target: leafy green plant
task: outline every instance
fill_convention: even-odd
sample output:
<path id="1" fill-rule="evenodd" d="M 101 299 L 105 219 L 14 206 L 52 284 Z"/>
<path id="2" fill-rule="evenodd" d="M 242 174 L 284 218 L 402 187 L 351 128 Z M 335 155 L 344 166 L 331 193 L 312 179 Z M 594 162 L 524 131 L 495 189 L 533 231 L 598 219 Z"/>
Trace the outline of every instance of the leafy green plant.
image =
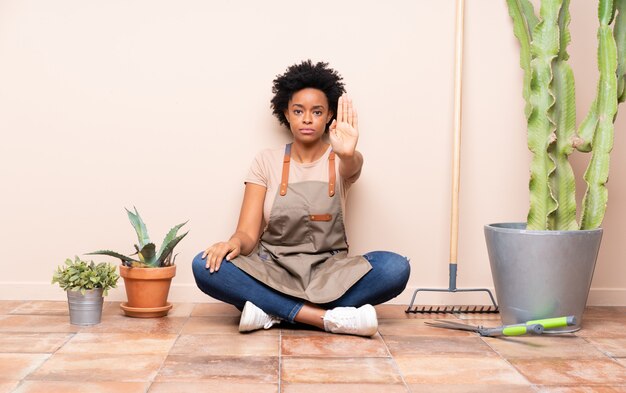
<path id="1" fill-rule="evenodd" d="M 567 45 L 570 41 L 569 25 L 570 21 L 569 0 L 541 0 L 539 15 L 535 13 L 533 4 L 528 0 L 507 0 L 509 11 L 514 23 L 514 33 L 520 44 L 520 65 L 524 71 L 523 94 L 526 101 L 525 113 L 527 118 L 528 146 L 533 155 L 531 166 L 530 191 L 530 207 L 527 220 L 527 230 L 570 230 L 599 228 L 605 215 L 608 193 L 606 185 L 608 180 L 609 156 L 613 146 L 614 123 L 618 105 L 626 99 L 625 77 L 626 73 L 626 0 L 598 0 L 598 59 L 599 79 L 595 98 L 585 118 L 577 129 L 574 78 L 572 70 L 568 63 Z M 568 158 L 575 149 L 581 152 L 591 152 L 591 158 L 584 177 L 588 187 L 583 199 L 579 224 L 576 217 L 575 180 Z"/>
<path id="2" fill-rule="evenodd" d="M 52 283 L 58 283 L 60 287 L 66 291 L 76 291 L 80 290 L 83 295 L 88 290 L 102 288 L 105 297 L 108 293 L 108 289 L 116 287 L 119 276 L 116 272 L 116 266 L 104 262 L 96 265 L 93 261 L 87 262 L 82 260 L 76 255 L 74 262 L 70 258 L 66 259 L 64 266 L 58 266 L 53 275 Z"/>
<path id="3" fill-rule="evenodd" d="M 140 216 L 136 208 L 134 208 L 134 213 L 126 209 L 130 221 L 138 237 L 138 244 L 133 245 L 137 252 L 128 256 L 109 250 L 101 250 L 89 253 L 86 255 L 103 255 L 112 256 L 120 259 L 123 265 L 130 267 L 155 268 L 170 266 L 174 264 L 176 255 L 173 254 L 174 247 L 189 233 L 187 232 L 177 237 L 178 230 L 187 223 L 185 222 L 177 225 L 170 229 L 164 239 L 160 248 L 157 253 L 155 244 L 150 241 L 146 225 Z M 136 259 L 131 257 L 137 255 Z"/>

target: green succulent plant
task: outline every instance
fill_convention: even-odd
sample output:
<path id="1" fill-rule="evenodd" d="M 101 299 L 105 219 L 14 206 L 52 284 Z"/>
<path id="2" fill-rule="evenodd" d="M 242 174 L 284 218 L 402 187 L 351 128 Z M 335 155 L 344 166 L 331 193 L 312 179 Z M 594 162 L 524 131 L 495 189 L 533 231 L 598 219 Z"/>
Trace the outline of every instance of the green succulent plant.
<path id="1" fill-rule="evenodd" d="M 164 267 L 174 265 L 176 255 L 173 254 L 174 247 L 189 233 L 187 232 L 177 237 L 178 230 L 188 222 L 185 222 L 177 225 L 170 229 L 164 239 L 160 248 L 157 253 L 155 244 L 150 240 L 146 226 L 139 214 L 136 208 L 134 208 L 134 213 L 126 209 L 130 221 L 136 232 L 138 239 L 138 243 L 133 246 L 137 252 L 128 256 L 109 250 L 101 250 L 88 253 L 86 255 L 105 255 L 119 258 L 125 266 L 132 267 L 153 268 Z"/>
<path id="2" fill-rule="evenodd" d="M 68 258 L 63 266 L 58 266 L 53 275 L 52 283 L 58 283 L 60 287 L 66 291 L 76 291 L 80 290 L 83 295 L 88 290 L 102 288 L 104 296 L 108 295 L 108 289 L 115 288 L 119 276 L 116 272 L 116 266 L 104 262 L 96 264 L 92 261 L 89 262 L 82 260 L 77 255 L 74 261 Z"/>
<path id="3" fill-rule="evenodd" d="M 606 184 L 608 180 L 609 156 L 613 146 L 614 125 L 618 104 L 626 99 L 625 77 L 626 73 L 626 0 L 598 0 L 599 27 L 597 31 L 598 45 L 597 55 L 599 74 L 596 96 L 585 118 L 577 129 L 574 76 L 568 61 L 567 46 L 571 39 L 569 29 L 570 17 L 569 8 L 570 0 L 541 0 L 539 15 L 530 0 L 506 0 L 514 25 L 514 33 L 520 44 L 520 65 L 524 71 L 523 94 L 526 101 L 525 113 L 527 118 L 528 146 L 532 153 L 530 187 L 530 207 L 527 220 L 527 230 L 561 230 L 594 229 L 601 225 L 605 214 L 608 195 Z M 568 157 L 575 150 L 591 153 L 591 159 L 584 175 L 587 187 L 583 200 L 579 223 L 576 218 L 575 179 Z"/>

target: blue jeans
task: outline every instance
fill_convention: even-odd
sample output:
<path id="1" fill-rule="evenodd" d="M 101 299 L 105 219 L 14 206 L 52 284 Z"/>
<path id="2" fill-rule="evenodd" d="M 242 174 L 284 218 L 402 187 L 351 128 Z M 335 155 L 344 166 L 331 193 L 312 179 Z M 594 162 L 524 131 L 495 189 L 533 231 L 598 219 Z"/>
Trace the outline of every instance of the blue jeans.
<path id="1" fill-rule="evenodd" d="M 296 315 L 306 302 L 304 300 L 286 295 L 262 283 L 241 270 L 230 262 L 224 260 L 219 270 L 211 274 L 205 266 L 206 262 L 200 252 L 193 261 L 192 265 L 194 277 L 199 288 L 205 293 L 214 298 L 233 305 L 242 311 L 246 301 L 250 301 L 267 313 L 285 320 L 293 322 Z M 375 251 L 364 255 L 371 265 L 372 269 L 339 298 L 329 303 L 317 305 L 325 309 L 343 306 L 359 307 L 365 304 L 370 304 L 374 305 L 383 303 L 397 296 L 405 289 L 410 273 L 410 266 L 407 258 L 391 252 L 383 251 Z"/>

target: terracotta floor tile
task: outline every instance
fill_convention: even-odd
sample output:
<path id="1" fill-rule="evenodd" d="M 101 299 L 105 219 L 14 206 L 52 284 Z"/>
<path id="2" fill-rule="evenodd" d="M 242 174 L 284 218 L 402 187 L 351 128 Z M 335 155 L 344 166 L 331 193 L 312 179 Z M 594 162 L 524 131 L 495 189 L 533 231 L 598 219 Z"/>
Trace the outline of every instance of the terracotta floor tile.
<path id="1" fill-rule="evenodd" d="M 576 335 L 582 337 L 593 337 L 616 338 L 620 337 L 622 338 L 626 338 L 626 329 L 623 328 L 626 326 L 626 319 L 610 319 L 583 319 L 582 329 L 575 333 Z"/>
<path id="2" fill-rule="evenodd" d="M 68 342 L 61 349 L 58 353 L 71 354 L 71 353 L 124 355 L 129 354 L 157 354 L 167 355 L 169 351 L 172 347 L 178 336 L 174 334 L 159 334 L 127 333 L 78 333 Z"/>
<path id="3" fill-rule="evenodd" d="M 56 351 L 73 336 L 72 334 L 64 333 L 0 333 L 0 352 L 7 353 L 52 353 Z"/>
<path id="4" fill-rule="evenodd" d="M 14 392 L 15 387 L 19 384 L 19 381 L 8 381 L 0 380 L 0 393 L 9 393 Z"/>
<path id="5" fill-rule="evenodd" d="M 173 303 L 173 305 L 166 317 L 189 317 L 194 307 L 194 303 Z M 125 302 L 117 301 L 111 302 L 105 301 L 105 305 L 103 309 L 103 317 L 108 316 L 125 316 L 123 311 L 120 307 L 120 305 Z"/>
<path id="6" fill-rule="evenodd" d="M 599 318 L 602 319 L 621 318 L 626 319 L 626 307 L 618 307 L 596 306 L 587 306 L 583 314 L 583 321 L 586 319 L 595 319 Z"/>
<path id="7" fill-rule="evenodd" d="M 626 358 L 626 338 L 598 338 L 590 337 L 585 339 L 592 345 L 607 355 L 611 357 L 619 357 Z"/>
<path id="8" fill-rule="evenodd" d="M 112 315 L 107 317 L 103 316 L 101 323 L 97 325 L 83 327 L 81 332 L 98 333 L 128 333 L 159 334 L 178 334 L 182 329 L 187 319 L 188 318 L 176 317 L 148 318 L 135 318 L 119 315 Z"/>
<path id="9" fill-rule="evenodd" d="M 189 317 L 193 311 L 195 307 L 196 306 L 192 303 L 173 303 L 173 308 L 169 311 L 168 316 L 171 317 Z"/>
<path id="10" fill-rule="evenodd" d="M 27 302 L 25 301 L 13 300 L 0 300 L 0 315 L 8 314 L 12 311 L 17 307 Z"/>
<path id="11" fill-rule="evenodd" d="M 455 314 L 459 319 L 463 320 L 484 321 L 497 321 L 498 325 L 502 324 L 501 315 L 498 313 L 463 313 L 459 314 Z"/>
<path id="12" fill-rule="evenodd" d="M 389 319 L 380 319 L 378 329 L 380 334 L 385 337 L 388 336 L 443 336 L 448 337 L 452 336 L 461 337 L 466 337 L 475 336 L 476 334 L 471 332 L 438 328 L 425 325 L 425 322 L 433 320 L 423 319 L 411 319 L 407 320 Z"/>
<path id="13" fill-rule="evenodd" d="M 2 353 L 0 356 L 0 380 L 11 380 L 22 379 L 34 371 L 46 361 L 51 356 L 48 354 L 35 354 L 13 353 Z"/>
<path id="14" fill-rule="evenodd" d="M 626 386 L 566 386 L 556 387 L 536 386 L 537 392 L 544 393 L 622 393 L 626 392 Z"/>
<path id="15" fill-rule="evenodd" d="M 36 371 L 28 376 L 27 380 L 66 381 L 83 381 L 87 382 L 106 381 L 129 382 L 141 382 L 153 380 L 165 358 L 165 355 L 146 355 L 142 354 L 124 355 L 94 354 L 73 354 L 55 354 Z"/>
<path id="16" fill-rule="evenodd" d="M 32 333 L 43 332 L 54 333 L 70 333 L 79 331 L 82 327 L 70 324 L 68 316 L 21 315 L 5 315 L 0 317 L 0 332 L 9 332 Z"/>
<path id="17" fill-rule="evenodd" d="M 149 382 L 84 382 L 78 383 L 75 381 L 70 382 L 56 381 L 24 381 L 15 392 L 16 393 L 105 393 L 144 393 L 149 386 Z"/>
<path id="18" fill-rule="evenodd" d="M 384 304 L 375 306 L 376 311 L 379 319 L 399 319 L 403 320 L 410 319 L 451 319 L 449 318 L 456 319 L 456 315 L 449 313 L 424 313 L 406 312 L 408 305 L 399 305 Z"/>
<path id="19" fill-rule="evenodd" d="M 401 305 L 393 305 L 384 304 L 380 305 L 376 305 L 375 308 L 377 315 L 378 319 L 409 319 L 417 314 L 410 313 L 406 313 L 407 306 Z"/>
<path id="20" fill-rule="evenodd" d="M 102 319 L 107 319 L 112 316 L 124 316 L 124 314 L 123 310 L 122 310 L 119 305 L 123 302 L 109 302 L 105 301 L 105 303 L 103 307 Z"/>
<path id="21" fill-rule="evenodd" d="M 217 381 L 187 382 L 154 382 L 147 393 L 196 393 L 200 392 L 231 393 L 278 393 L 278 387 L 277 383 L 243 383 L 234 381 L 222 380 Z"/>
<path id="22" fill-rule="evenodd" d="M 549 385 L 570 385 L 603 384 L 609 383 L 616 384 L 626 384 L 626 368 L 614 361 L 607 358 L 599 359 L 550 359 L 535 358 L 531 359 L 510 359 L 511 364 L 530 381 L 534 384 Z"/>
<path id="23" fill-rule="evenodd" d="M 281 349 L 282 356 L 313 357 L 319 356 L 324 357 L 390 357 L 389 353 L 382 339 L 379 335 L 369 338 L 341 335 L 327 334 L 323 336 L 282 336 Z"/>
<path id="24" fill-rule="evenodd" d="M 285 323 L 281 323 L 279 326 L 281 331 L 281 335 L 286 336 L 302 336 L 319 337 L 326 336 L 332 334 L 319 329 L 312 326 L 302 325 L 296 325 Z"/>
<path id="25" fill-rule="evenodd" d="M 597 358 L 604 357 L 603 353 L 583 339 L 573 335 L 564 335 L 552 336 L 542 335 L 538 336 L 500 338 L 485 337 L 483 340 L 502 356 L 508 359 L 515 358 L 566 358 L 570 359 L 575 358 Z"/>
<path id="26" fill-rule="evenodd" d="M 167 318 L 141 319 L 125 317 L 119 307 L 120 302 L 105 301 L 102 324 L 89 327 L 69 325 L 66 301 L 0 301 L 0 391 L 33 392 L 201 392 L 201 391 L 278 393 L 278 379 L 282 377 L 281 393 L 336 392 L 348 393 L 457 392 L 626 392 L 626 307 L 591 307 L 586 310 L 582 330 L 572 335 L 507 338 L 481 338 L 475 333 L 434 328 L 423 325 L 426 320 L 449 319 L 474 325 L 496 326 L 501 324 L 499 314 L 405 314 L 406 305 L 376 305 L 379 318 L 379 332 L 373 338 L 333 335 L 314 328 L 282 324 L 271 329 L 244 334 L 238 332 L 240 312 L 232 306 L 222 303 L 176 303 Z"/>
<path id="27" fill-rule="evenodd" d="M 69 310 L 67 301 L 28 301 L 13 309 L 9 314 L 16 315 L 44 315 L 69 316 Z"/>
<path id="28" fill-rule="evenodd" d="M 336 392 L 346 393 L 407 393 L 408 389 L 402 384 L 324 384 L 320 383 L 316 384 L 300 384 L 282 383 L 282 393 L 338 393 Z"/>
<path id="29" fill-rule="evenodd" d="M 215 317 L 222 316 L 235 317 L 240 318 L 241 313 L 238 309 L 233 306 L 229 304 L 223 303 L 197 303 L 193 309 L 191 316 L 196 317 L 202 317 L 211 316 Z"/>
<path id="30" fill-rule="evenodd" d="M 396 356 L 394 358 L 406 382 L 410 384 L 467 384 L 490 385 L 494 384 L 505 385 L 529 385 L 526 379 L 504 360 L 499 358 L 493 357 L 429 356 L 420 356 L 404 357 Z"/>
<path id="31" fill-rule="evenodd" d="M 275 335 L 261 335 L 243 334 L 235 336 L 233 335 L 212 335 L 203 334 L 199 335 L 181 335 L 170 352 L 173 355 L 196 355 L 203 356 L 207 355 L 218 356 L 259 356 L 266 357 L 279 356 L 279 336 Z"/>
<path id="32" fill-rule="evenodd" d="M 397 384 L 402 383 L 401 377 L 394 366 L 392 359 L 384 358 L 304 358 L 286 357 L 282 359 L 282 380 L 288 383 L 364 383 Z"/>
<path id="33" fill-rule="evenodd" d="M 476 316 L 472 316 L 472 318 L 468 318 L 460 319 L 457 322 L 463 323 L 469 325 L 475 326 L 490 327 L 497 327 L 502 326 L 502 322 L 499 318 L 495 319 L 485 318 L 481 318 Z"/>
<path id="34" fill-rule="evenodd" d="M 430 320 L 435 319 L 459 319 L 459 314 L 448 312 L 408 312 L 410 313 L 405 313 L 406 317 L 404 319 L 426 319 Z M 383 309 L 381 319 L 386 319 L 391 318 L 386 315 L 394 316 L 399 314 L 400 310 L 392 311 L 387 311 Z M 404 314 L 404 310 L 406 310 L 407 306 L 403 306 L 401 310 Z M 415 311 L 415 306 L 410 309 Z M 377 307 L 381 307 L 386 305 L 375 306 Z M 394 318 L 397 319 L 402 319 L 404 318 Z"/>
<path id="35" fill-rule="evenodd" d="M 182 330 L 182 334 L 235 334 L 240 335 L 238 329 L 240 317 L 190 317 Z M 280 335 L 280 329 L 276 327 L 268 330 L 263 329 L 244 334 L 259 335 Z"/>
<path id="36" fill-rule="evenodd" d="M 238 330 L 239 321 L 239 317 L 189 317 L 181 333 L 184 334 L 240 334 Z M 278 335 L 278 329 L 273 329 L 274 334 Z"/>
<path id="37" fill-rule="evenodd" d="M 533 393 L 537 391 L 530 385 L 519 385 L 501 384 L 495 385 L 477 384 L 473 385 L 469 384 L 447 384 L 442 381 L 440 384 L 408 384 L 411 391 L 415 393 L 425 392 L 432 393 L 483 393 L 488 392 L 501 393 Z M 454 382 L 454 376 L 450 375 L 447 379 Z"/>
<path id="38" fill-rule="evenodd" d="M 498 357 L 497 353 L 493 350 L 479 337 L 460 337 L 404 336 L 385 336 L 384 339 L 391 353 L 394 357 L 399 356 L 407 357 L 412 356 L 422 357 L 423 356 L 481 356 L 486 358 L 493 357 Z"/>
<path id="39" fill-rule="evenodd" d="M 157 382 L 171 382 L 178 381 L 195 382 L 207 380 L 249 383 L 277 383 L 278 369 L 278 357 L 227 357 L 187 355 L 170 355 L 166 360 L 156 379 Z"/>

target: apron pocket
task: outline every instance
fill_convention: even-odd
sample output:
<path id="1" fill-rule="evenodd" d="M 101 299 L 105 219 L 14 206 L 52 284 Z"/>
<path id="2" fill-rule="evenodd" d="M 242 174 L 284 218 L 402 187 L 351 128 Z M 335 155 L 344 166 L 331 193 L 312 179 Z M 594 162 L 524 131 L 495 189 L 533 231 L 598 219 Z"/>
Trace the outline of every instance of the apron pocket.
<path id="1" fill-rule="evenodd" d="M 285 246 L 298 245 L 306 243 L 310 243 L 311 230 L 310 225 L 309 214 L 303 214 L 302 209 L 296 208 L 289 208 L 277 209 L 275 206 L 270 217 L 270 222 L 266 230 L 262 236 L 262 240 L 271 244 Z"/>

